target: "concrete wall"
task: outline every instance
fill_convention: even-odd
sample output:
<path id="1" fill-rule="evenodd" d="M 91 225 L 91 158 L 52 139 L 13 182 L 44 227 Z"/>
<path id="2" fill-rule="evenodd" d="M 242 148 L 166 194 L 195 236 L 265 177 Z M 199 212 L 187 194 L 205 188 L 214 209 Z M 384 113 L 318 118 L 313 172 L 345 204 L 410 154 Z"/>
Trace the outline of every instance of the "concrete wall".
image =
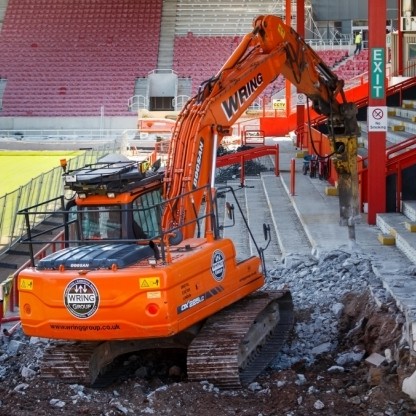
<path id="1" fill-rule="evenodd" d="M 136 129 L 138 116 L 134 114 L 131 116 L 97 117 L 0 117 L 0 130 L 59 130 L 90 129 Z"/>
<path id="2" fill-rule="evenodd" d="M 345 1 L 323 0 L 312 0 L 312 8 L 314 13 L 314 17 L 316 21 L 326 20 L 333 21 L 368 19 L 368 0 L 351 0 Z M 387 0 L 387 19 L 397 19 L 398 15 L 398 0 Z"/>

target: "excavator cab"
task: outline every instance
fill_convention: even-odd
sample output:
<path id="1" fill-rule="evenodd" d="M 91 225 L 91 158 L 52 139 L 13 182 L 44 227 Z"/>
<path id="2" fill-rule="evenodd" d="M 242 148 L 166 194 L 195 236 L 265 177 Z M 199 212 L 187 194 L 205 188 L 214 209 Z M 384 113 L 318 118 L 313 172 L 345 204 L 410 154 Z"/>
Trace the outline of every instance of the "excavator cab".
<path id="1" fill-rule="evenodd" d="M 65 169 L 63 177 L 66 191 L 70 200 L 66 205 L 65 209 L 68 213 L 66 220 L 69 225 L 65 239 L 70 241 L 77 240 L 83 242 L 104 240 L 118 242 L 122 240 L 130 242 L 152 238 L 160 234 L 160 220 L 161 212 L 155 207 L 162 202 L 161 190 L 163 177 L 163 173 L 141 170 L 141 164 L 119 155 L 108 155 L 97 162 L 82 168 L 71 171 Z"/>
<path id="2" fill-rule="evenodd" d="M 125 203 L 113 202 L 110 200 L 100 202 L 97 199 L 93 205 L 86 198 L 85 202 L 77 199 L 75 204 L 71 204 L 69 211 L 73 221 L 77 221 L 79 225 L 79 240 L 116 240 L 114 241 L 126 240 L 130 241 L 150 239 L 154 238 L 160 234 L 160 206 L 162 200 L 160 187 L 141 194 L 131 201 Z M 76 236 L 69 236 L 70 240 Z"/>

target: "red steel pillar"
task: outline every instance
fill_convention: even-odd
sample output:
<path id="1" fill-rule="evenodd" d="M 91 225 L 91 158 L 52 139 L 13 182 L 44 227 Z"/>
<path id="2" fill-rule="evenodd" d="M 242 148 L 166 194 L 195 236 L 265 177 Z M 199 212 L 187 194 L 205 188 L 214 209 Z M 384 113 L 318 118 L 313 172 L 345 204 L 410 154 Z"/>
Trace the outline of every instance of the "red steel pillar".
<path id="1" fill-rule="evenodd" d="M 297 106 L 296 116 L 297 124 L 297 130 L 301 136 L 297 138 L 297 146 L 301 145 L 303 142 L 305 115 L 305 105 L 300 103 L 298 99 Z M 303 39 L 305 36 L 305 5 L 303 0 L 297 2 L 297 17 L 296 30 Z"/>
<path id="2" fill-rule="evenodd" d="M 285 80 L 285 89 L 286 111 L 286 116 L 288 119 L 291 113 L 291 84 L 289 80 Z M 286 0 L 285 5 L 285 21 L 287 25 L 291 26 L 291 0 Z M 302 2 L 305 0 L 301 0 Z"/>
<path id="3" fill-rule="evenodd" d="M 368 0 L 369 32 L 369 103 L 367 120 L 368 128 L 368 224 L 376 224 L 376 214 L 386 212 L 386 175 L 385 171 L 386 163 L 386 147 L 387 113 L 385 89 L 386 47 L 386 0 Z"/>
<path id="4" fill-rule="evenodd" d="M 397 57 L 398 63 L 398 73 L 394 75 L 404 75 L 403 70 L 404 65 L 403 58 L 403 36 L 401 28 L 402 10 L 402 0 L 397 0 L 398 2 L 398 29 L 397 27 L 398 33 L 398 46 L 397 44 L 398 53 Z"/>

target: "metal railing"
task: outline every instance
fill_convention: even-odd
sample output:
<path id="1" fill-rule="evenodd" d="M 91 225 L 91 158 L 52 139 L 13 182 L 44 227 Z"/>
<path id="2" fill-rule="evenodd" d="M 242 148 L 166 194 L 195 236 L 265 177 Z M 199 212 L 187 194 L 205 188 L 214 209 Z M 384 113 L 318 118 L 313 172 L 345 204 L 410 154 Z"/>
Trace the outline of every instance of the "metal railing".
<path id="1" fill-rule="evenodd" d="M 190 96 L 184 95 L 179 95 L 172 100 L 172 105 L 175 110 L 176 111 L 180 111 L 185 105 L 190 98 Z"/>
<path id="2" fill-rule="evenodd" d="M 229 166 L 233 164 L 240 164 L 240 181 L 241 187 L 245 187 L 245 162 L 262 157 L 268 155 L 274 155 L 274 172 L 276 176 L 280 176 L 279 157 L 279 145 L 278 144 L 274 145 L 261 145 L 257 147 L 250 149 L 217 157 L 217 161 L 216 165 L 218 169 L 225 166 Z"/>
<path id="3" fill-rule="evenodd" d="M 20 239 L 25 232 L 25 225 L 22 217 L 17 215 L 17 212 L 25 207 L 35 205 L 57 197 L 63 194 L 62 167 L 57 167 L 34 178 L 28 183 L 21 186 L 17 189 L 0 197 L 0 254 L 9 249 Z M 69 160 L 68 163 L 70 169 L 76 169 L 90 163 L 93 163 L 103 156 L 111 152 L 119 150 L 115 145 L 111 149 L 107 146 L 98 149 L 88 151 L 79 156 Z M 49 210 L 54 211 L 57 207 L 51 206 Z M 44 220 L 41 217 L 39 221 Z"/>
<path id="4" fill-rule="evenodd" d="M 136 133 L 136 130 L 116 129 L 22 129 L 6 130 L 2 129 L 0 132 L 0 138 L 7 139 L 12 139 L 18 141 L 42 141 L 42 143 L 48 142 L 73 140 L 75 142 L 92 141 L 91 146 L 102 140 L 107 141 L 113 141 L 115 137 L 119 137 L 127 134 L 133 137 Z"/>
<path id="5" fill-rule="evenodd" d="M 403 177 L 404 170 L 416 164 L 416 135 L 390 147 L 386 151 L 386 157 L 385 161 L 386 167 L 386 176 L 395 175 L 395 204 L 396 212 L 400 212 L 402 203 Z M 368 203 L 368 156 L 360 158 L 359 163 L 359 181 L 360 187 L 359 192 L 361 207 L 364 203 Z"/>
<path id="6" fill-rule="evenodd" d="M 140 109 L 146 109 L 146 111 L 149 107 L 149 100 L 146 96 L 142 95 L 134 95 L 128 99 L 128 110 L 134 112 L 132 111 L 137 111 Z"/>

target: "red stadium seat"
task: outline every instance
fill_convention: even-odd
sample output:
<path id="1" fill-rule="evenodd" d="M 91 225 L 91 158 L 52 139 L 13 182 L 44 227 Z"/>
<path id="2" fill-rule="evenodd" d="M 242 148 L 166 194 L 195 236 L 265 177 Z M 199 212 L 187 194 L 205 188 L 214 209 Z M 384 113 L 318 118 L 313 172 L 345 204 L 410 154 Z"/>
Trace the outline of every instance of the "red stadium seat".
<path id="1" fill-rule="evenodd" d="M 155 0 L 151 2 L 134 0 L 98 2 L 72 2 L 52 0 L 33 0 L 29 2 L 9 1 L 0 39 L 0 74 L 8 79 L 3 99 L 3 116 L 26 115 L 99 115 L 101 106 L 104 102 L 106 115 L 127 115 L 127 102 L 134 89 L 135 80 L 138 75 L 145 75 L 156 67 L 162 6 L 162 0 Z"/>

